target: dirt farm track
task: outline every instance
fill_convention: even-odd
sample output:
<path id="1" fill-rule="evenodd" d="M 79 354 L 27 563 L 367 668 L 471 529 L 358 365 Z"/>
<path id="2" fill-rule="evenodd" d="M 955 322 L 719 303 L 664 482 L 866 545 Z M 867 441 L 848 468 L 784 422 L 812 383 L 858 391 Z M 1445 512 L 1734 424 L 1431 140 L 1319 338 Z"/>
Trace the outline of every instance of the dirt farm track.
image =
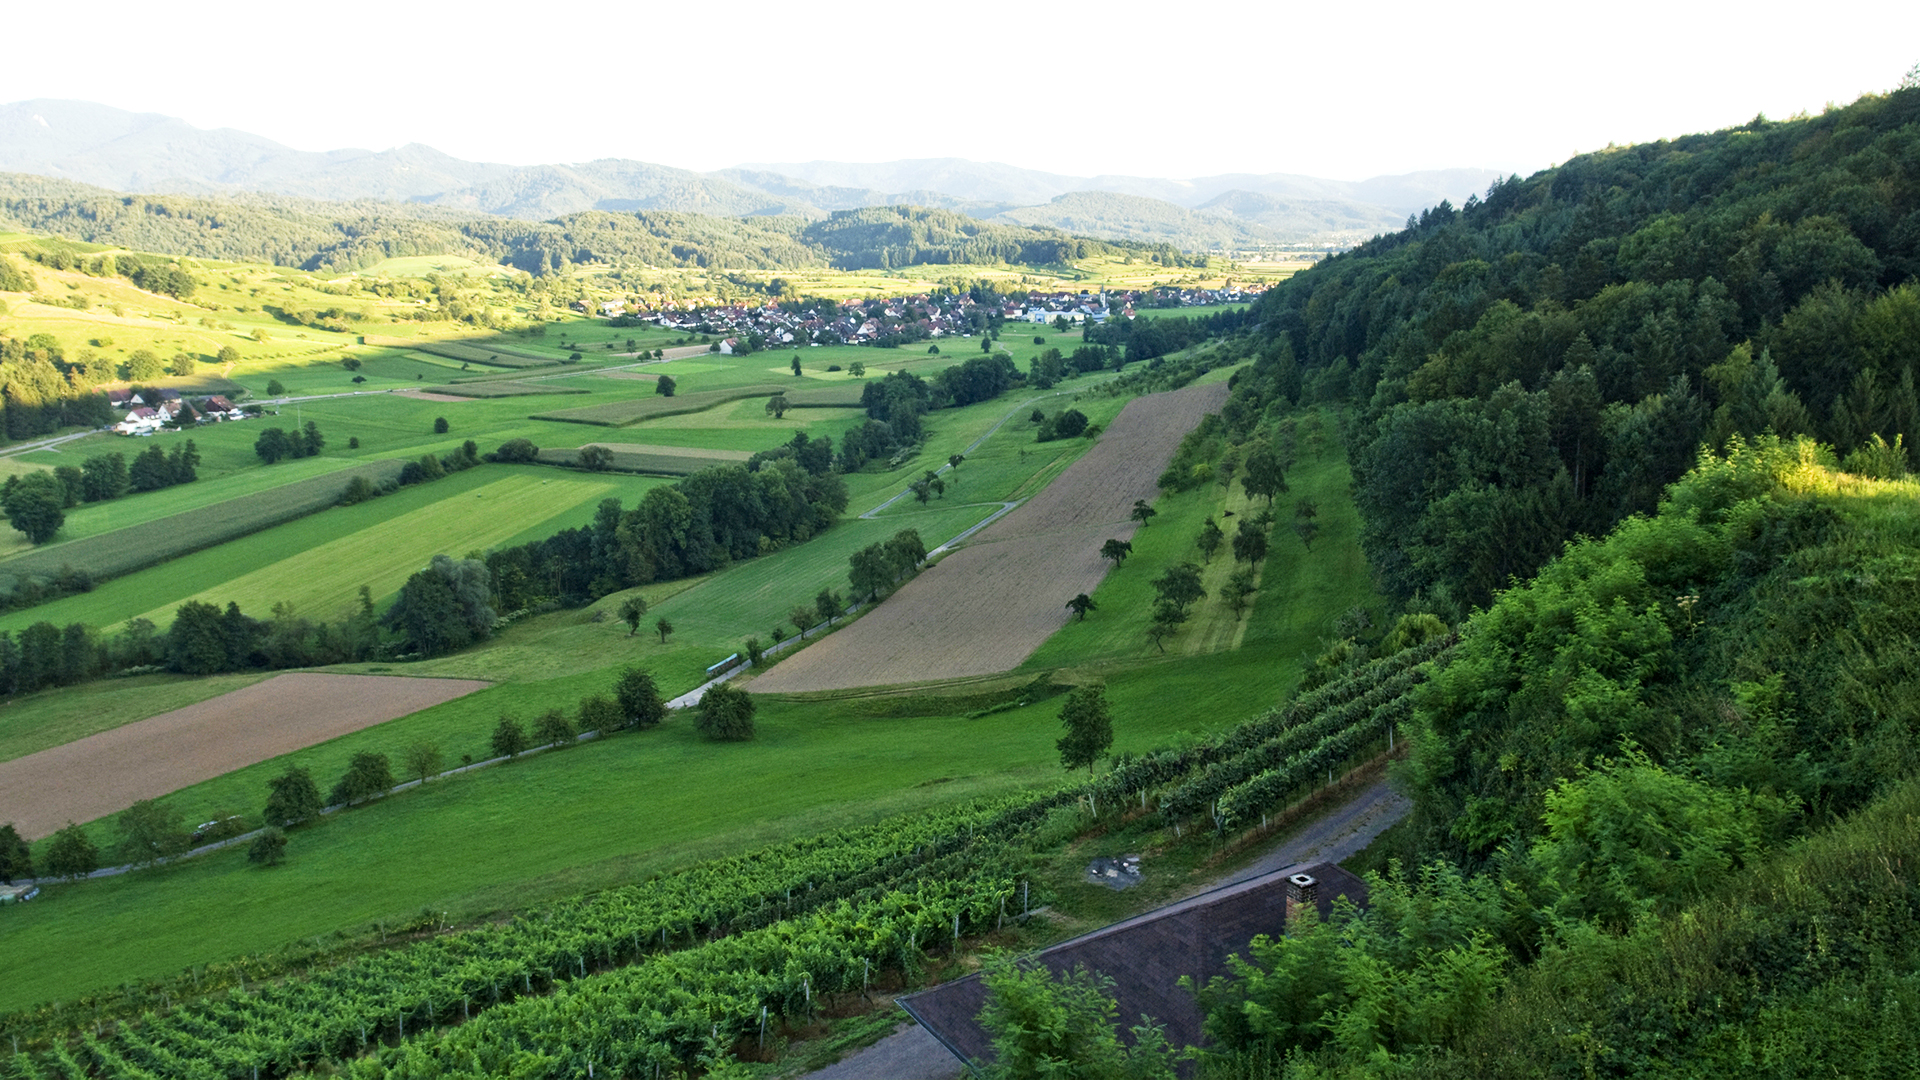
<path id="1" fill-rule="evenodd" d="M 1072 616 L 1063 604 L 1078 593 L 1092 593 L 1108 569 L 1098 550 L 1107 538 L 1130 539 L 1136 526 L 1128 517 L 1136 500 L 1156 497 L 1156 481 L 1183 437 L 1206 413 L 1220 409 L 1228 393 L 1223 383 L 1138 398 L 1128 404 L 1091 449 L 1036 496 L 913 580 L 856 623 L 806 648 L 754 679 L 747 687 L 754 692 L 783 693 L 856 688 L 989 674 L 1014 669 Z"/>
<path id="2" fill-rule="evenodd" d="M 13 821 L 25 837 L 49 835 L 69 821 L 85 822 L 120 811 L 140 799 L 153 798 L 234 770 L 457 698 L 491 685 L 483 681 L 290 672 L 206 701 L 0 764 L 0 822 Z"/>

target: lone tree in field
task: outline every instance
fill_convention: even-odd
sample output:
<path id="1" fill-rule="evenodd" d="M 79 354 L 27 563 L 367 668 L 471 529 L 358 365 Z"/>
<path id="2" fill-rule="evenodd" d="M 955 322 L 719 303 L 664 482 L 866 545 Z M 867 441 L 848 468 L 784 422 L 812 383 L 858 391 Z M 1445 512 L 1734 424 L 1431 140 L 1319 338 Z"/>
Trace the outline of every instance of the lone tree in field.
<path id="1" fill-rule="evenodd" d="M 670 375 L 661 374 L 656 381 L 656 395 L 672 398 L 676 388 L 676 382 Z"/>
<path id="2" fill-rule="evenodd" d="M 791 405 L 782 391 L 770 397 L 766 403 L 764 411 L 775 416 L 776 420 L 783 419 L 785 413 L 790 409 Z M 796 356 L 795 364 L 797 369 L 798 361 Z"/>
<path id="3" fill-rule="evenodd" d="M 33 876 L 30 844 L 17 832 L 13 823 L 0 825 L 0 883 L 11 885 L 15 878 L 28 878 Z"/>
<path id="4" fill-rule="evenodd" d="M 1129 517 L 1138 522 L 1144 527 L 1150 524 L 1150 519 L 1158 512 L 1143 500 L 1136 500 Z"/>
<path id="5" fill-rule="evenodd" d="M 508 715 L 502 715 L 490 738 L 490 748 L 496 757 L 513 758 L 528 748 L 527 736 L 520 723 Z"/>
<path id="6" fill-rule="evenodd" d="M 263 814 L 266 823 L 271 826 L 285 827 L 302 823 L 318 816 L 323 807 L 319 791 L 307 768 L 290 766 L 279 776 L 268 782 L 269 794 Z"/>
<path id="7" fill-rule="evenodd" d="M 249 862 L 265 866 L 277 866 L 284 860 L 288 840 L 286 835 L 281 829 L 269 826 L 251 843 L 247 855 Z"/>
<path id="8" fill-rule="evenodd" d="M 1210 562 L 1224 541 L 1224 532 L 1212 517 L 1207 517 L 1204 522 L 1196 542 L 1206 561 Z"/>
<path id="9" fill-rule="evenodd" d="M 1184 614 L 1193 603 L 1205 598 L 1208 594 L 1202 586 L 1198 567 L 1190 563 L 1182 563 L 1168 568 L 1161 576 L 1152 582 L 1161 602 L 1174 605 Z"/>
<path id="10" fill-rule="evenodd" d="M 46 854 L 46 874 L 58 878 L 77 879 L 87 876 L 99 868 L 99 851 L 84 829 L 70 821 L 68 825 L 54 834 Z"/>
<path id="11" fill-rule="evenodd" d="M 1056 744 L 1064 768 L 1072 770 L 1085 766 L 1092 777 L 1094 764 L 1108 753 L 1113 740 L 1111 717 L 1102 685 L 1076 687 L 1070 692 L 1058 715 L 1066 732 Z"/>
<path id="12" fill-rule="evenodd" d="M 647 729 L 656 726 L 666 717 L 665 704 L 653 678 L 648 671 L 638 668 L 627 668 L 621 675 L 615 685 L 615 694 L 624 725 L 640 729 Z"/>
<path id="13" fill-rule="evenodd" d="M 656 622 L 654 627 L 659 634 L 662 643 L 665 644 L 669 636 L 675 629 L 673 625 L 666 617 L 662 616 Z"/>
<path id="14" fill-rule="evenodd" d="M 799 354 L 796 351 L 791 358 L 791 369 L 794 376 L 798 377 L 802 375 L 802 368 Z"/>
<path id="15" fill-rule="evenodd" d="M 1110 538 L 1104 542 L 1100 553 L 1102 558 L 1111 561 L 1116 567 L 1122 564 L 1132 551 L 1131 542 Z"/>
<path id="16" fill-rule="evenodd" d="M 646 601 L 640 595 L 635 595 L 622 602 L 618 612 L 619 616 L 629 627 L 629 637 L 636 635 L 639 626 L 648 609 Z"/>
<path id="17" fill-rule="evenodd" d="M 702 696 L 697 728 L 705 737 L 718 741 L 744 741 L 753 738 L 755 705 L 750 695 L 726 683 L 719 683 L 709 688 Z"/>
<path id="18" fill-rule="evenodd" d="M 1073 611 L 1077 617 L 1077 621 L 1084 621 L 1088 612 L 1097 609 L 1097 605 L 1087 594 L 1081 593 L 1063 605 Z"/>
<path id="19" fill-rule="evenodd" d="M 435 434 L 445 434 L 449 432 L 450 428 L 449 423 L 445 417 L 436 417 L 433 426 L 433 430 Z"/>
<path id="20" fill-rule="evenodd" d="M 951 455 L 948 460 L 949 466 L 957 472 L 958 469 L 965 459 L 964 455 L 956 453 Z"/>
<path id="21" fill-rule="evenodd" d="M 329 803 L 350 805 L 390 791 L 395 783 L 389 759 L 386 755 L 363 751 L 355 754 L 350 760 L 348 769 L 329 795 Z"/>
<path id="22" fill-rule="evenodd" d="M 444 755 L 439 743 L 427 740 L 421 740 L 410 744 L 403 753 L 402 758 L 407 775 L 418 779 L 424 784 L 430 777 L 440 772 L 444 762 Z"/>

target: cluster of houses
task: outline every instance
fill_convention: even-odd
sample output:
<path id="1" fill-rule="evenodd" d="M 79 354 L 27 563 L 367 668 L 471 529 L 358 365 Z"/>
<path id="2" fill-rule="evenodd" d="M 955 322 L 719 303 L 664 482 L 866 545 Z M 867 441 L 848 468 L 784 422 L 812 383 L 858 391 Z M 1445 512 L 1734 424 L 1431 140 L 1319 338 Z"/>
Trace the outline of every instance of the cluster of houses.
<path id="1" fill-rule="evenodd" d="M 1052 325 L 1102 323 L 1113 317 L 1132 319 L 1138 307 L 1169 308 L 1251 302 L 1261 294 L 1261 285 L 1215 289 L 1154 288 L 1136 291 L 1025 293 L 982 304 L 966 293 L 926 294 L 805 306 L 768 300 L 763 306 L 668 304 L 657 310 L 640 307 L 638 299 L 601 301 L 594 310 L 604 317 L 623 317 L 676 332 L 708 334 L 721 338 L 721 353 L 732 353 L 743 338 L 756 337 L 766 346 L 894 343 L 903 338 L 918 340 L 970 335 L 1010 321 Z M 574 306 L 585 312 L 588 306 L 582 301 Z"/>
<path id="2" fill-rule="evenodd" d="M 214 395 L 193 399 L 184 398 L 177 390 L 165 389 L 136 393 L 129 389 L 112 389 L 105 392 L 111 405 L 116 411 L 126 409 L 125 418 L 110 429 L 119 434 L 134 436 L 150 436 L 169 424 L 206 423 L 242 419 L 246 413 L 223 395 Z M 151 394 L 155 400 L 148 402 L 145 394 Z"/>

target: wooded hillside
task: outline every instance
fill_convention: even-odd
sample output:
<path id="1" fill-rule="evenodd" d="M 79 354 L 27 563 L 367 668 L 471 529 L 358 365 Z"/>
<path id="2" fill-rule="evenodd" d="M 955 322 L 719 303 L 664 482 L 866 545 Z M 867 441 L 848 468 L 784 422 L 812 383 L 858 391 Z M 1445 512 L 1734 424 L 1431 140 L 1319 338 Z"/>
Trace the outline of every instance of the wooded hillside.
<path id="1" fill-rule="evenodd" d="M 1692 465 L 1699 445 L 1723 446 L 1731 434 L 1810 434 L 1848 453 L 1877 438 L 1900 446 L 1908 465 L 1920 430 L 1920 287 L 1920 90 L 1907 89 L 1801 120 L 1752 122 L 1735 129 L 1584 155 L 1527 179 L 1511 178 L 1458 209 L 1443 204 L 1396 233 L 1329 260 L 1269 293 L 1256 311 L 1264 326 L 1264 359 L 1243 400 L 1260 406 L 1275 396 L 1344 399 L 1360 407 L 1350 439 L 1370 561 L 1401 600 L 1420 594 L 1459 615 L 1514 577 L 1527 578 L 1575 534 L 1598 535 L 1630 513 L 1652 511 L 1663 487 Z"/>

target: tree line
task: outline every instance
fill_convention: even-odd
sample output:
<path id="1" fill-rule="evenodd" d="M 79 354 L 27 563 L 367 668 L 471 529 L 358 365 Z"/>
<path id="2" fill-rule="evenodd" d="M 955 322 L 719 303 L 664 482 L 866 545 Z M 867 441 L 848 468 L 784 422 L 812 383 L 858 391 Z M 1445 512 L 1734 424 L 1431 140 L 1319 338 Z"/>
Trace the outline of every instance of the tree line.
<path id="1" fill-rule="evenodd" d="M 587 211 L 544 222 L 527 222 L 432 207 L 366 201 L 335 203 L 272 195 L 234 197 L 122 194 L 70 181 L 15 174 L 0 175 L 0 214 L 28 229 L 74 240 L 168 255 L 264 263 L 314 270 L 350 271 L 402 256 L 456 254 L 500 262 L 541 277 L 561 274 L 578 264 L 631 262 L 712 269 L 865 268 L 947 264 L 1060 263 L 1102 254 L 1128 254 L 1169 266 L 1203 265 L 1206 257 L 1186 255 L 1169 244 L 1087 239 L 1052 229 L 990 223 L 948 210 L 897 205 L 840 211 L 819 222 L 791 216 L 725 217 L 692 213 Z M 135 275 L 141 288 L 192 291 L 192 275 L 172 264 L 134 256 L 120 273 Z"/>

